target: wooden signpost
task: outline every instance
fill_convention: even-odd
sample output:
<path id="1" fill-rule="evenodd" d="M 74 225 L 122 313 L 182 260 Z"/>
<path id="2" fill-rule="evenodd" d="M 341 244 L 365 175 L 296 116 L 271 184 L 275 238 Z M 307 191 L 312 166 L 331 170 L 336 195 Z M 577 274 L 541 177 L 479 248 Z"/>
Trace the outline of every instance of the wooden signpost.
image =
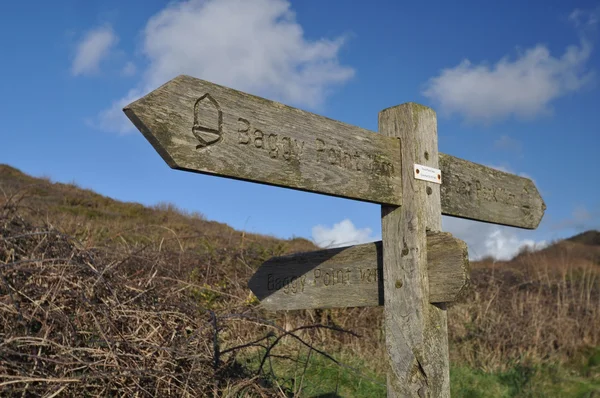
<path id="1" fill-rule="evenodd" d="M 382 242 L 274 258 L 263 264 L 248 284 L 265 308 L 273 310 L 384 305 L 387 353 L 391 371 L 388 377 L 388 396 L 449 397 L 449 363 L 445 304 L 456 299 L 468 284 L 469 276 L 467 249 L 465 243 L 441 231 L 441 214 L 498 224 L 533 229 L 537 227 L 545 211 L 545 204 L 531 180 L 437 152 L 437 117 L 432 109 L 413 103 L 404 104 L 379 112 L 379 134 L 188 76 L 179 76 L 124 108 L 125 113 L 171 168 L 382 204 Z"/>
<path id="2" fill-rule="evenodd" d="M 286 310 L 320 308 L 376 306 L 383 305 L 383 260 L 382 241 L 346 247 L 322 250 L 273 258 L 264 263 L 249 281 L 249 287 L 267 310 Z M 469 269 L 467 248 L 465 243 L 448 233 L 428 233 L 427 240 L 427 262 L 430 292 L 429 299 L 431 303 L 455 302 L 465 288 L 469 278 Z"/>

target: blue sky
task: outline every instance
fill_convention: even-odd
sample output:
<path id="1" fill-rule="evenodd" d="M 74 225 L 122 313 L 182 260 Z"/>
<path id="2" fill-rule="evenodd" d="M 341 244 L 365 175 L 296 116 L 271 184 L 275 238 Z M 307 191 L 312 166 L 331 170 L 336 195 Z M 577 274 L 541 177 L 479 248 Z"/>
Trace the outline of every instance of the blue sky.
<path id="1" fill-rule="evenodd" d="M 600 167 L 600 92 L 598 87 L 600 2 L 592 1 L 418 2 L 376 1 L 369 2 L 264 0 L 83 2 L 74 0 L 37 3 L 4 2 L 0 5 L 1 93 L 0 160 L 35 176 L 49 176 L 53 181 L 72 182 L 114 198 L 151 205 L 164 201 L 243 230 L 284 237 L 302 236 L 323 245 L 350 244 L 380 239 L 379 205 L 171 170 L 122 113 L 120 108 L 177 75 L 183 73 L 291 105 L 376 132 L 378 111 L 409 101 L 431 106 L 438 114 L 439 148 L 442 152 L 532 178 L 549 207 L 538 230 L 528 231 L 444 217 L 444 228 L 467 241 L 472 257 L 491 254 L 503 259 L 510 256 L 522 245 L 547 242 L 600 226 L 600 184 L 596 175 Z"/>

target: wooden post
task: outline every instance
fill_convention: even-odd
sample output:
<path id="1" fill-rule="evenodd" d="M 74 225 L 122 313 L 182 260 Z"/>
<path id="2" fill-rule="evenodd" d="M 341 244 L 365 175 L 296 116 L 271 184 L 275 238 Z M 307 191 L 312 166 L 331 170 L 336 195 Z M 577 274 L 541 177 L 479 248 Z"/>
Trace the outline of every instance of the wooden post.
<path id="1" fill-rule="evenodd" d="M 441 231 L 440 184 L 416 179 L 414 175 L 414 164 L 438 168 L 437 122 L 435 113 L 432 109 L 413 103 L 409 103 L 383 110 L 379 115 L 379 130 L 382 134 L 400 139 L 401 191 L 403 202 L 401 207 L 382 205 L 383 276 L 384 280 L 384 304 L 386 343 L 390 368 L 387 381 L 388 397 L 450 397 L 449 361 L 447 328 L 447 314 L 444 305 L 434 305 L 429 303 L 429 285 L 427 267 L 427 248 L 426 231 Z"/>
<path id="2" fill-rule="evenodd" d="M 450 397 L 446 308 L 444 303 L 455 298 L 468 281 L 468 267 L 465 263 L 466 248 L 456 239 L 448 252 L 441 253 L 438 247 L 432 247 L 428 258 L 427 236 L 441 231 L 441 214 L 475 220 L 530 229 L 536 229 L 547 207 L 531 180 L 438 152 L 436 115 L 432 109 L 410 102 L 379 113 L 379 134 L 189 76 L 178 76 L 152 92 L 125 107 L 124 111 L 171 168 L 382 204 L 382 262 L 376 244 L 341 250 L 330 250 L 275 260 L 258 271 L 250 284 L 266 306 L 278 309 L 373 305 L 384 304 L 386 343 L 389 358 L 388 397 Z M 272 264 L 286 265 L 286 270 L 273 271 Z M 382 267 L 383 290 L 380 285 L 379 271 Z M 373 284 L 365 289 L 360 283 Z"/>

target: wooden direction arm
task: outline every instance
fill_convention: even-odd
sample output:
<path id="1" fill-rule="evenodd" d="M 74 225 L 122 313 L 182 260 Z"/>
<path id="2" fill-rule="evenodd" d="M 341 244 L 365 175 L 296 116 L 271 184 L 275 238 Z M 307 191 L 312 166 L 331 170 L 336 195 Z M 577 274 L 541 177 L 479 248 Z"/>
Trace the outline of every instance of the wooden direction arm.
<path id="1" fill-rule="evenodd" d="M 321 250 L 271 258 L 260 266 L 249 282 L 248 286 L 261 302 L 262 306 L 269 310 L 283 310 L 323 308 L 376 306 L 383 305 L 382 254 L 382 241 L 371 243 L 339 248 Z M 453 237 L 450 233 L 438 232 L 427 234 L 427 254 L 431 303 L 448 302 L 455 301 L 470 283 L 467 245 L 461 240 Z"/>
<path id="2" fill-rule="evenodd" d="M 442 172 L 441 199 L 442 214 L 496 224 L 531 229 L 537 228 L 546 210 L 546 205 L 532 180 L 452 156 L 439 153 L 439 165 Z"/>
<path id="3" fill-rule="evenodd" d="M 387 205 L 402 205 L 401 189 L 400 140 L 272 101 L 198 79 L 181 75 L 124 108 L 124 112 L 171 168 L 177 169 Z M 439 153 L 439 162 L 441 173 L 441 212 L 446 215 L 535 230 L 547 208 L 531 180 Z"/>

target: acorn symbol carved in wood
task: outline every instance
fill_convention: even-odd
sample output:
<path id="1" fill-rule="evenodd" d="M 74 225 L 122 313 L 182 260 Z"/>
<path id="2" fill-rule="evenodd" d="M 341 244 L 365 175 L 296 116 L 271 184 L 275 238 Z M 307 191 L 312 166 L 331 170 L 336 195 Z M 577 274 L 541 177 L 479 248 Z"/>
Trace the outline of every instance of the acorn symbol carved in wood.
<path id="1" fill-rule="evenodd" d="M 204 148 L 217 143 L 222 140 L 222 112 L 218 103 L 210 94 L 206 93 L 196 101 L 194 108 L 194 124 L 191 131 L 201 144 L 196 145 L 196 149 Z"/>

